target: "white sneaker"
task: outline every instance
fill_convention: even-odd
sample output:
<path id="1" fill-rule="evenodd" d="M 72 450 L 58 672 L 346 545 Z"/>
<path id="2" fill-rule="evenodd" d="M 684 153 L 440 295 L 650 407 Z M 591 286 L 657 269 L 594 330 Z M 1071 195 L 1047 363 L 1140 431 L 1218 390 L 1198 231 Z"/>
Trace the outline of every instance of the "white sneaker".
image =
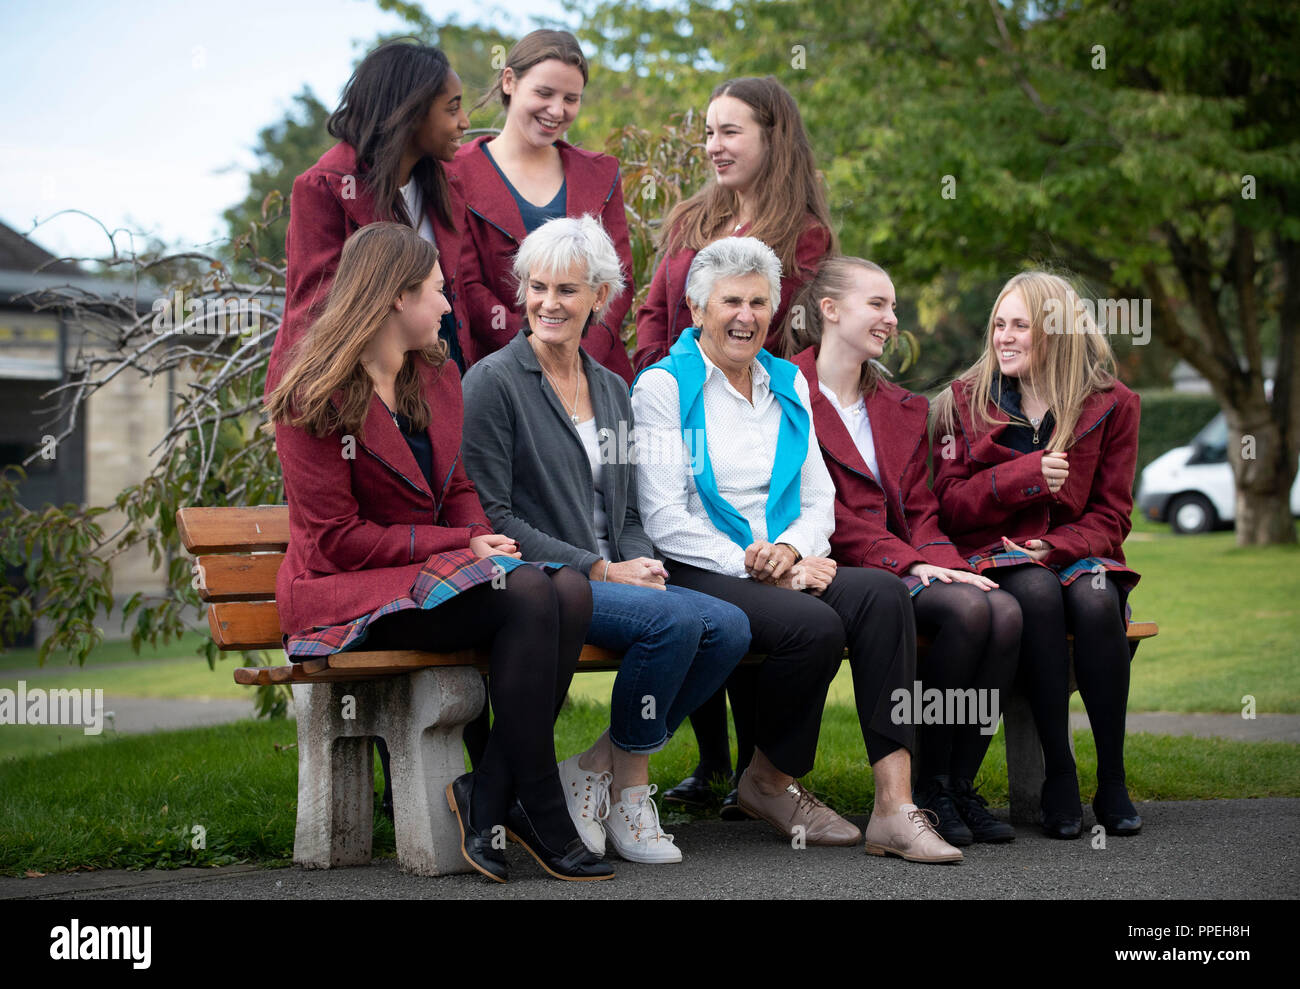
<path id="1" fill-rule="evenodd" d="M 612 774 L 608 772 L 598 773 L 579 767 L 579 755 L 575 755 L 557 765 L 569 813 L 579 835 L 590 852 L 601 858 L 605 853 L 605 832 L 601 822 L 609 815 L 609 788 L 612 781 Z"/>
<path id="2" fill-rule="evenodd" d="M 658 790 L 655 784 L 623 788 L 620 800 L 614 806 L 604 822 L 604 829 L 619 856 L 628 861 L 650 864 L 677 863 L 682 861 L 681 851 L 675 846 L 673 836 L 662 831 L 656 806 L 651 797 Z"/>

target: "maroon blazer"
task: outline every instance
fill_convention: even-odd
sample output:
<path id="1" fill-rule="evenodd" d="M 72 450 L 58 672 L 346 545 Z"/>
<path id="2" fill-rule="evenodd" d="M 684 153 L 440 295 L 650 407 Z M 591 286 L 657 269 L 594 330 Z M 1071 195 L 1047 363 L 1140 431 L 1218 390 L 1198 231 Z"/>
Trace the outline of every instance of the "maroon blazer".
<path id="1" fill-rule="evenodd" d="M 937 438 L 935 490 L 940 506 L 939 522 L 964 556 L 1001 551 L 1002 535 L 1023 546 L 1027 539 L 1046 539 L 1053 547 L 1044 562 L 1063 566 L 1089 556 L 1107 557 L 1123 563 L 1122 543 L 1131 529 L 1132 489 L 1136 468 L 1140 399 L 1118 380 L 1112 390 L 1093 393 L 1085 402 L 1068 452 L 1069 476 L 1057 494 L 1051 494 L 1041 471 L 1043 450 L 1023 455 L 996 442 L 1005 426 L 971 422 L 966 387 L 959 380 L 952 385 L 960 436 Z M 989 413 L 1003 420 L 1006 415 L 990 402 Z"/>
<path id="2" fill-rule="evenodd" d="M 451 360 L 436 368 L 417 357 L 424 395 L 433 413 L 428 433 L 432 445 L 433 475 L 438 491 L 432 491 L 411 450 L 378 396 L 373 396 L 362 431 L 353 444 L 341 433 L 319 438 L 298 427 L 282 424 L 276 426 L 276 448 L 282 467 L 290 519 L 290 536 L 286 556 L 277 576 L 276 594 L 282 631 L 289 636 L 315 627 L 342 624 L 367 614 L 387 602 L 406 595 L 426 560 L 435 553 L 467 548 L 471 537 L 492 531 L 459 459 L 463 413 L 459 373 Z"/>
<path id="3" fill-rule="evenodd" d="M 684 330 L 693 325 L 686 289 L 687 274 L 697 251 L 681 250 L 664 258 L 658 266 L 645 301 L 636 314 L 637 346 L 632 363 L 637 373 L 667 356 L 669 349 Z M 811 278 L 820 262 L 830 251 L 831 233 L 809 213 L 806 225 L 795 246 L 798 271 L 791 273 L 782 272 L 780 304 L 773 315 L 765 346 L 770 353 L 779 356 L 782 352 L 781 323 L 795 294 Z M 741 228 L 736 235 L 744 235 L 746 228 Z"/>
<path id="4" fill-rule="evenodd" d="M 289 226 L 286 236 L 287 271 L 285 312 L 270 357 L 266 386 L 268 395 L 286 369 L 290 349 L 306 331 L 323 306 L 336 271 L 344 243 L 354 231 L 379 219 L 373 198 L 358 170 L 355 149 L 341 142 L 322 155 L 316 164 L 296 178 L 291 193 Z M 432 224 L 445 284 L 445 294 L 451 306 L 463 352 L 468 340 L 468 328 L 458 277 L 463 230 L 452 230 L 443 225 L 428 203 L 425 210 Z M 457 225 L 462 223 L 465 203 L 458 182 L 448 173 L 451 214 Z"/>
<path id="5" fill-rule="evenodd" d="M 466 229 L 460 265 L 471 342 L 465 347 L 466 367 L 507 345 L 523 326 L 524 315 L 516 300 L 517 285 L 512 272 L 514 256 L 527 233 L 514 196 L 480 146 L 492 138 L 488 134 L 462 146 L 449 169 L 460 178 L 466 200 Z M 618 159 L 605 154 L 583 150 L 557 140 L 566 182 L 566 215 L 575 218 L 589 213 L 601 221 L 615 245 L 626 282 L 624 291 L 612 299 L 601 321 L 591 326 L 581 346 L 597 362 L 620 375 L 630 386 L 632 379 L 631 364 L 621 337 L 622 326 L 634 295 L 633 266 Z"/>
<path id="6" fill-rule="evenodd" d="M 808 380 L 815 431 L 827 467 L 835 486 L 835 529 L 831 537 L 831 555 L 840 565 L 884 569 L 903 577 L 918 562 L 965 571 L 970 568 L 938 525 L 938 502 L 928 485 L 927 400 L 891 383 L 882 381 L 868 398 L 865 406 L 871 423 L 879 476 L 872 475 L 834 405 L 820 392 L 816 364 L 817 349 L 809 347 L 791 359 Z"/>

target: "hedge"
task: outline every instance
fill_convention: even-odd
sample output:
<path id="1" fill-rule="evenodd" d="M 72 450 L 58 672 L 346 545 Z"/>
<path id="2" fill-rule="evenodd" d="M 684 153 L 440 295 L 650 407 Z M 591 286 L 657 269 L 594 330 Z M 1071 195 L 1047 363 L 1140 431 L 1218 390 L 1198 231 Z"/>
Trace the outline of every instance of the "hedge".
<path id="1" fill-rule="evenodd" d="M 1170 449 L 1187 444 L 1220 410 L 1218 400 L 1211 395 L 1161 390 L 1141 391 L 1141 414 L 1137 471 L 1139 478 L 1143 468 L 1153 460 Z"/>

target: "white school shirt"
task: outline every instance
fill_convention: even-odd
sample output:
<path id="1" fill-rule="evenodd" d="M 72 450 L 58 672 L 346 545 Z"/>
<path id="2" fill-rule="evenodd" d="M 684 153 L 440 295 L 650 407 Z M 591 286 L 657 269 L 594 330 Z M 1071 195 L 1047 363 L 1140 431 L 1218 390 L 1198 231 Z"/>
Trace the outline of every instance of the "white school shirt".
<path id="1" fill-rule="evenodd" d="M 802 373 L 795 371 L 794 387 L 809 416 L 808 444 L 801 472 L 799 517 L 782 533 L 768 534 L 766 528 L 766 505 L 782 413 L 779 401 L 769 387 L 769 375 L 756 358 L 752 364 L 752 404 L 729 384 L 724 373 L 702 353 L 706 374 L 702 395 L 707 426 L 707 449 L 719 494 L 748 520 L 755 540 L 790 543 L 802 556 L 824 556 L 830 551 L 829 537 L 834 528 L 834 486 L 821 455 L 812 422 L 808 385 Z M 720 532 L 709 519 L 695 486 L 690 448 L 682 440 L 677 380 L 663 367 L 642 372 L 631 395 L 637 433 L 639 505 L 643 527 L 657 548 L 672 560 L 735 577 L 745 577 L 745 549 Z"/>
<path id="2" fill-rule="evenodd" d="M 432 224 L 423 208 L 422 197 L 414 176 L 400 189 L 408 214 L 413 220 L 418 217 L 418 223 L 415 228 L 420 237 L 437 246 Z"/>
<path id="3" fill-rule="evenodd" d="M 819 390 L 828 400 L 838 413 L 863 460 L 876 480 L 880 482 L 880 477 L 874 444 L 873 432 L 866 407 L 865 399 L 860 395 L 856 404 L 846 408 L 840 406 L 837 396 L 825 383 L 819 381 Z"/>

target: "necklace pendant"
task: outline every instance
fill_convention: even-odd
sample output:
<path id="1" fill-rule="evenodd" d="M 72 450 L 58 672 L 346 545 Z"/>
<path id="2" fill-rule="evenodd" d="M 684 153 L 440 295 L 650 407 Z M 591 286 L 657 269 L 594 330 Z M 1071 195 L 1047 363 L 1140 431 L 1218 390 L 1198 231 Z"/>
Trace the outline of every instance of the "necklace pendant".
<path id="1" fill-rule="evenodd" d="M 576 414 L 571 414 L 570 418 L 574 426 L 577 426 L 579 423 L 579 416 Z"/>

